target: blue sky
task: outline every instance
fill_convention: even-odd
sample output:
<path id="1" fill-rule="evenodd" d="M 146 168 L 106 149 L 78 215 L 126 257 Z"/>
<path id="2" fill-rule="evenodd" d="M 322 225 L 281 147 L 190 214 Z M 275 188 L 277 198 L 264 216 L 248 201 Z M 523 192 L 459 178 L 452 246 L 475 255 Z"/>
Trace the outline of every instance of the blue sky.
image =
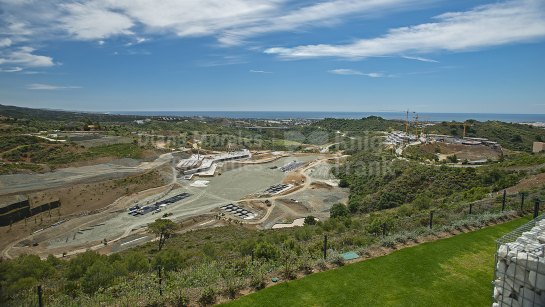
<path id="1" fill-rule="evenodd" d="M 421 112 L 545 113 L 545 0 L 490 1 L 396 0 L 328 0 L 316 1 L 272 0 L 105 0 L 74 1 L 36 0 L 0 0 L 0 104 L 45 108 L 97 111 L 157 110 L 364 111 L 400 111 L 408 109 Z"/>

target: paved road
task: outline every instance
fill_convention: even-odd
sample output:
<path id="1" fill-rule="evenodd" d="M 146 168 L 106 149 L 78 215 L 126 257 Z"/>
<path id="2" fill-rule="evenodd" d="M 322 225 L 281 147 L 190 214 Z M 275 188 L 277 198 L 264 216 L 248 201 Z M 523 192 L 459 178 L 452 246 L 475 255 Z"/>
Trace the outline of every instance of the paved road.
<path id="1" fill-rule="evenodd" d="M 153 169 L 172 161 L 172 154 L 168 153 L 162 155 L 152 162 L 145 162 L 141 163 L 136 166 L 125 166 L 120 164 L 110 163 L 79 167 L 75 167 L 59 169 L 55 171 L 41 174 L 16 174 L 0 176 L 0 195 L 8 195 L 61 187 L 67 184 L 95 181 L 119 178 Z"/>

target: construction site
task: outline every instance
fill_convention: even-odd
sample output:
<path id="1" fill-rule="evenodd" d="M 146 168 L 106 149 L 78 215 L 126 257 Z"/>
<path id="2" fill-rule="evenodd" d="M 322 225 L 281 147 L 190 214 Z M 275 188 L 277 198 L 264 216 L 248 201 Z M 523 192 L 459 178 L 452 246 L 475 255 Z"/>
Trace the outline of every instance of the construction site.
<path id="1" fill-rule="evenodd" d="M 348 201 L 348 190 L 340 188 L 330 173 L 332 154 L 313 154 L 261 151 L 254 157 L 248 149 L 234 152 L 201 155 L 196 154 L 184 159 L 178 157 L 175 153 L 164 155 L 154 161 L 115 167 L 95 165 L 79 168 L 63 169 L 37 176 L 13 175 L 13 180 L 2 177 L 3 205 L 0 209 L 3 218 L 2 222 L 9 236 L 3 236 L 0 245 L 3 257 L 10 258 L 29 253 L 45 257 L 50 254 L 60 257 L 66 257 L 89 250 L 95 250 L 107 254 L 127 249 L 157 239 L 147 231 L 147 225 L 159 218 L 168 218 L 182 224 L 181 232 L 195 229 L 220 226 L 235 223 L 258 229 L 277 228 L 309 215 L 322 219 L 329 218 L 329 208 L 335 203 Z M 131 182 L 134 187 L 124 187 L 125 191 L 114 192 L 117 187 Z M 60 191 L 65 191 L 63 196 L 55 197 Z M 294 223 L 289 227 L 301 225 Z"/>
<path id="2" fill-rule="evenodd" d="M 490 161 L 496 161 L 500 159 L 503 154 L 502 146 L 498 143 L 485 138 L 472 137 L 468 136 L 468 129 L 473 125 L 467 121 L 463 123 L 449 123 L 443 122 L 442 125 L 459 127 L 462 124 L 463 130 L 462 136 L 443 134 L 427 133 L 425 128 L 437 124 L 430 121 L 422 121 L 423 117 L 413 112 L 415 115 L 409 120 L 409 111 L 407 111 L 404 121 L 405 131 L 392 131 L 387 134 L 383 144 L 393 149 L 398 156 L 403 156 L 403 151 L 412 146 L 417 147 L 424 152 L 428 154 L 435 155 L 435 160 L 439 162 L 446 161 L 451 157 L 451 163 L 463 162 L 466 164 L 479 165 L 484 164 Z"/>

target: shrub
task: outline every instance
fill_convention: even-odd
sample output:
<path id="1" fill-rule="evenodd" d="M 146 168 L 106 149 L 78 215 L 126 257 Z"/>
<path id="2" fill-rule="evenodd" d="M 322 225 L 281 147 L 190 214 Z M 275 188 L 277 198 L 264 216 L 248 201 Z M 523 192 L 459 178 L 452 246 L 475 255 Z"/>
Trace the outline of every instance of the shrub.
<path id="1" fill-rule="evenodd" d="M 305 274 L 311 274 L 313 270 L 313 260 L 307 255 L 303 255 L 303 256 L 298 258 L 298 269 L 304 273 Z"/>
<path id="2" fill-rule="evenodd" d="M 394 248 L 396 243 L 396 242 L 393 237 L 389 236 L 382 238 L 380 242 L 381 246 L 389 248 Z"/>
<path id="3" fill-rule="evenodd" d="M 250 286 L 255 289 L 259 290 L 264 288 L 266 284 L 265 279 L 265 270 L 260 266 L 255 266 L 251 273 L 250 280 Z"/>
<path id="4" fill-rule="evenodd" d="M 314 225 L 316 224 L 316 220 L 314 216 L 310 215 L 306 217 L 305 217 L 304 221 L 304 225 Z"/>
<path id="5" fill-rule="evenodd" d="M 83 278 L 82 285 L 83 291 L 89 294 L 96 292 L 100 288 L 107 288 L 112 285 L 115 277 L 115 273 L 113 267 L 108 263 L 104 261 L 98 261 L 91 265 L 87 270 Z"/>
<path id="6" fill-rule="evenodd" d="M 345 261 L 341 254 L 340 254 L 336 252 L 331 252 L 329 257 L 329 261 L 334 264 L 340 267 L 340 266 L 344 266 L 345 262 Z"/>
<path id="7" fill-rule="evenodd" d="M 453 229 L 453 226 L 449 225 L 443 225 L 440 229 L 441 232 L 451 233 Z"/>
<path id="8" fill-rule="evenodd" d="M 172 300 L 171 298 L 170 304 L 171 306 L 178 307 L 185 307 L 189 306 L 190 300 L 188 295 L 182 292 L 176 294 Z"/>
<path id="9" fill-rule="evenodd" d="M 153 260 L 152 264 L 154 268 L 159 266 L 167 271 L 171 271 L 176 270 L 184 266 L 185 258 L 178 250 L 171 249 L 167 249 L 161 251 L 157 253 Z"/>
<path id="10" fill-rule="evenodd" d="M 406 232 L 400 232 L 402 233 L 395 234 L 392 239 L 396 242 L 401 243 L 406 243 L 407 241 L 407 237 L 405 233 Z"/>
<path id="11" fill-rule="evenodd" d="M 201 295 L 198 300 L 198 301 L 202 306 L 206 306 L 214 304 L 216 299 L 216 291 L 211 287 L 207 287 L 202 291 Z"/>
<path id="12" fill-rule="evenodd" d="M 231 299 L 234 299 L 239 291 L 241 289 L 244 287 L 244 283 L 240 277 L 231 276 L 227 276 L 224 280 L 224 291 L 227 296 Z"/>
<path id="13" fill-rule="evenodd" d="M 322 270 L 322 271 L 327 269 L 327 262 L 322 258 L 321 258 L 316 261 L 316 265 L 318 268 L 318 269 Z"/>
<path id="14" fill-rule="evenodd" d="M 277 258 L 279 254 L 279 249 L 275 246 L 272 244 L 268 242 L 261 242 L 256 245 L 254 253 L 255 257 L 268 260 L 273 260 Z"/>
<path id="15" fill-rule="evenodd" d="M 335 203 L 330 210 L 330 217 L 333 218 L 345 217 L 349 215 L 349 212 L 347 208 L 344 204 L 340 203 Z"/>

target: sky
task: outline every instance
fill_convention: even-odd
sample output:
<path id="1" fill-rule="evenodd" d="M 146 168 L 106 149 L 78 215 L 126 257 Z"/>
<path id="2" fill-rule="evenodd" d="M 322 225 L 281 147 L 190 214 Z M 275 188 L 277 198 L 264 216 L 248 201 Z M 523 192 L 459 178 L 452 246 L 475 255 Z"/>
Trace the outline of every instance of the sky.
<path id="1" fill-rule="evenodd" d="M 455 0 L 196 0 L 98 0 L 76 1 L 38 0 L 0 0 L 0 104 L 31 107 L 104 112 L 121 111 L 376 111 L 396 111 L 483 113 L 545 113 L 545 0 Z"/>

